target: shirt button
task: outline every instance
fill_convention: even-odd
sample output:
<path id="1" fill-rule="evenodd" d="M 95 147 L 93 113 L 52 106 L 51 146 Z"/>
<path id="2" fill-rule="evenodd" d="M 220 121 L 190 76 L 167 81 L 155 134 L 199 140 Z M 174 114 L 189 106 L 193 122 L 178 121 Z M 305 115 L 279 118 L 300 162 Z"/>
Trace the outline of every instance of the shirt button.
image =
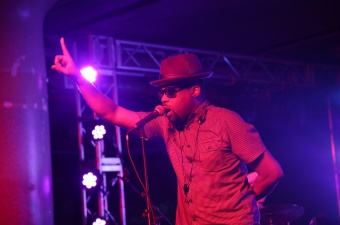
<path id="1" fill-rule="evenodd" d="M 196 216 L 193 216 L 192 218 L 193 222 L 196 222 L 197 220 Z"/>

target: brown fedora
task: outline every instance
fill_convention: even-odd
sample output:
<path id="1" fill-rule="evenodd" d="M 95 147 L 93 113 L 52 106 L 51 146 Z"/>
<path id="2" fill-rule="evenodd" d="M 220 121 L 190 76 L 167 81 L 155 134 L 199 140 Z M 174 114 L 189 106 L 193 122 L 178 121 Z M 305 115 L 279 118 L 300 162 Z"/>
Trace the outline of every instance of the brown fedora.
<path id="1" fill-rule="evenodd" d="M 197 56 L 193 54 L 179 54 L 181 55 L 172 56 L 165 59 L 161 61 L 160 70 L 160 80 L 151 81 L 150 84 L 156 87 L 164 87 L 179 84 L 185 83 L 185 82 L 197 79 L 203 79 L 208 78 L 214 73 L 211 71 L 203 71 L 201 64 Z"/>

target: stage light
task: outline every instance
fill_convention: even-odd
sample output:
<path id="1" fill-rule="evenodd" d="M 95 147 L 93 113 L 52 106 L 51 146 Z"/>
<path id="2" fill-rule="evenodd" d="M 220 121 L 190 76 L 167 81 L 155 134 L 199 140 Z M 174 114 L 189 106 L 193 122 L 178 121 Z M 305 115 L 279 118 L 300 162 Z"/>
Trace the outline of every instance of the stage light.
<path id="1" fill-rule="evenodd" d="M 93 225 L 107 225 L 107 221 L 104 219 L 100 217 L 96 217 L 98 218 L 95 218 L 92 224 Z"/>
<path id="2" fill-rule="evenodd" d="M 88 67 L 82 68 L 80 71 L 83 77 L 87 80 L 93 83 L 94 82 L 96 81 L 97 72 L 93 67 L 89 66 Z"/>
<path id="3" fill-rule="evenodd" d="M 93 191 L 100 189 L 103 181 L 103 176 L 100 170 L 96 169 L 94 164 L 96 162 L 91 161 L 87 161 L 82 163 L 81 174 L 79 178 L 80 178 L 80 181 L 86 190 Z"/>
<path id="4" fill-rule="evenodd" d="M 94 139 L 102 139 L 106 133 L 106 130 L 104 125 L 96 125 L 94 129 L 93 131 L 92 129 L 92 134 Z"/>
<path id="5" fill-rule="evenodd" d="M 98 182 L 99 179 L 98 179 L 97 175 L 93 174 L 95 173 L 89 172 L 83 175 L 83 179 L 82 184 L 88 189 L 90 189 L 97 186 Z"/>

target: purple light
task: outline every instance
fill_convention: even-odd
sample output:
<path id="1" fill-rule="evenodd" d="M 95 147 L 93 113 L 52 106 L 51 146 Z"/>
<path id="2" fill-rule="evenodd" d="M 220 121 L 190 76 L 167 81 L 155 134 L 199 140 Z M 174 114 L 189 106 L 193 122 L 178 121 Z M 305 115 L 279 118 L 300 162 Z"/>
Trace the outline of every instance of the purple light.
<path id="1" fill-rule="evenodd" d="M 83 77 L 90 82 L 92 82 L 92 83 L 96 81 L 97 73 L 97 72 L 93 67 L 89 66 L 88 67 L 82 68 L 80 71 Z"/>

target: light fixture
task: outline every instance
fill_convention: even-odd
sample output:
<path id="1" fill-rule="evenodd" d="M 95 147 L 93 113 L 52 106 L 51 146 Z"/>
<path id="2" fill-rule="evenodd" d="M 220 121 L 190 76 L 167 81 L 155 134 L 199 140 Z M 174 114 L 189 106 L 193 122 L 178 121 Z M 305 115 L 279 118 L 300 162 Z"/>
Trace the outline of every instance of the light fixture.
<path id="1" fill-rule="evenodd" d="M 106 134 L 106 130 L 104 125 L 96 125 L 92 131 L 93 138 L 96 139 L 103 139 L 104 135 Z"/>
<path id="2" fill-rule="evenodd" d="M 106 220 L 102 217 L 95 217 L 92 223 L 90 224 L 93 225 L 107 225 L 108 224 L 107 220 Z"/>
<path id="3" fill-rule="evenodd" d="M 98 179 L 96 175 L 95 175 L 91 172 L 88 173 L 83 175 L 83 179 L 82 184 L 88 189 L 90 189 L 97 186 Z"/>
<path id="4" fill-rule="evenodd" d="M 89 66 L 88 67 L 82 68 L 80 71 L 83 77 L 90 82 L 92 82 L 92 83 L 96 81 L 97 74 L 98 74 L 96 70 L 93 67 Z"/>
<path id="5" fill-rule="evenodd" d="M 82 175 L 82 180 L 81 182 L 84 187 L 88 190 L 92 190 L 95 189 L 100 188 L 100 187 L 102 180 L 102 174 L 96 169 L 92 169 L 88 168 L 85 170 L 83 170 Z"/>

